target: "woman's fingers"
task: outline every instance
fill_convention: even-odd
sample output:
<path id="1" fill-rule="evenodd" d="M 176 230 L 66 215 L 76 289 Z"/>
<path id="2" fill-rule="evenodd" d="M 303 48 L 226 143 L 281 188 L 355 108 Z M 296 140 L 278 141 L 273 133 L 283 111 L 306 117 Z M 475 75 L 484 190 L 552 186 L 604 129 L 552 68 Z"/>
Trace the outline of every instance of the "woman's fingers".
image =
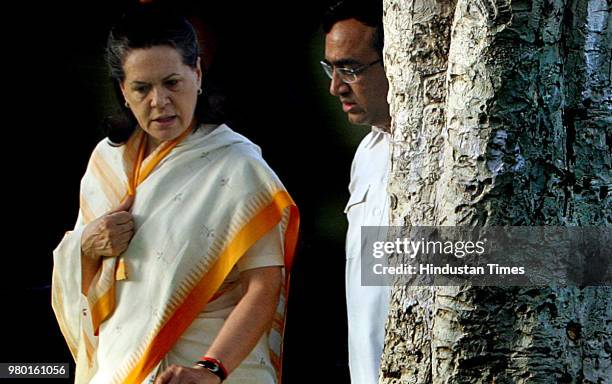
<path id="1" fill-rule="evenodd" d="M 110 223 L 115 224 L 122 224 L 133 221 L 133 217 L 131 213 L 125 211 L 122 211 L 118 212 L 110 213 L 105 216 Z"/>
<path id="2" fill-rule="evenodd" d="M 129 232 L 134 230 L 134 223 L 133 221 L 129 221 L 124 223 L 115 225 L 111 230 L 112 234 L 116 235 L 120 235 L 126 232 Z"/>
<path id="3" fill-rule="evenodd" d="M 107 213 L 111 214 L 116 212 L 129 211 L 134 201 L 134 196 L 132 195 L 128 195 L 130 196 L 127 196 L 125 200 L 124 200 L 115 208 L 109 212 Z"/>
<path id="4" fill-rule="evenodd" d="M 133 236 L 134 232 L 132 231 L 128 231 L 123 233 L 116 236 L 114 245 L 118 248 L 122 247 L 124 248 L 120 251 L 123 252 L 128 246 L 130 241 Z"/>
<path id="5" fill-rule="evenodd" d="M 221 382 L 219 378 L 205 369 L 201 368 L 193 368 L 175 365 L 171 365 L 160 375 L 156 378 L 155 384 L 183 384 L 190 383 L 213 384 L 217 384 Z"/>
<path id="6" fill-rule="evenodd" d="M 134 223 L 130 213 L 125 213 L 129 216 L 129 220 L 125 221 L 125 217 L 102 217 L 97 223 L 93 222 L 84 235 L 84 240 L 82 243 L 82 248 L 87 254 L 91 254 L 99 256 L 113 257 L 118 256 L 127 249 L 130 241 L 134 234 Z M 122 223 L 117 224 L 117 220 Z"/>

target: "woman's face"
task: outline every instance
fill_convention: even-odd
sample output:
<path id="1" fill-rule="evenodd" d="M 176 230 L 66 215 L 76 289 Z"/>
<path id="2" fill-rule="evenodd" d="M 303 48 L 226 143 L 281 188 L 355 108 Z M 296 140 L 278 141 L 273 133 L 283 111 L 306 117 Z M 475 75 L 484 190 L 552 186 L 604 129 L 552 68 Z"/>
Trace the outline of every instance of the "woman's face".
<path id="1" fill-rule="evenodd" d="M 123 66 L 125 77 L 120 86 L 124 97 L 142 129 L 148 133 L 152 146 L 157 146 L 160 142 L 174 139 L 194 123 L 194 113 L 202 76 L 199 60 L 195 69 L 184 64 L 179 53 L 175 48 L 167 46 L 155 46 L 150 48 L 134 49 L 128 53 Z"/>

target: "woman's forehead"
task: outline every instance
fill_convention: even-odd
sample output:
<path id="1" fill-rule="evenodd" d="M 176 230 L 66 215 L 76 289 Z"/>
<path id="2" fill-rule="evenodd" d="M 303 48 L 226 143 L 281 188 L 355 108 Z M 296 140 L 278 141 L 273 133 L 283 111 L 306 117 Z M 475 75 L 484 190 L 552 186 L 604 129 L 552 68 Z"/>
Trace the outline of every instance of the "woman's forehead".
<path id="1" fill-rule="evenodd" d="M 123 66 L 126 77 L 141 76 L 151 77 L 155 78 L 160 76 L 164 77 L 173 72 L 179 73 L 185 71 L 187 66 L 183 63 L 181 55 L 174 47 L 165 46 L 155 46 L 148 48 L 141 48 L 130 50 L 126 55 Z"/>

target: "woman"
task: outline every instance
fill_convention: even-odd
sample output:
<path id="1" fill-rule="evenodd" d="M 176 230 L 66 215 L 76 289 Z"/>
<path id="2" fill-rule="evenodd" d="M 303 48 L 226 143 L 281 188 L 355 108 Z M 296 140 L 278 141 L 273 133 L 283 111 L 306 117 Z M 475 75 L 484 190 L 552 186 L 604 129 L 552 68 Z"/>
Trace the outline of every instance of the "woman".
<path id="1" fill-rule="evenodd" d="M 109 35 L 107 53 L 111 74 L 119 86 L 124 101 L 137 123 L 126 136 L 108 135 L 120 144 L 105 139 L 96 146 L 81 184 L 80 209 L 75 229 L 67 234 L 55 250 L 52 304 L 62 331 L 77 363 L 76 382 L 106 383 L 125 382 L 218 383 L 227 377 L 226 383 L 274 383 L 279 379 L 286 282 L 297 235 L 298 219 L 297 208 L 276 176 L 262 159 L 258 147 L 225 125 L 201 124 L 196 116 L 201 92 L 202 74 L 196 36 L 191 25 L 181 18 L 145 10 L 125 16 Z"/>

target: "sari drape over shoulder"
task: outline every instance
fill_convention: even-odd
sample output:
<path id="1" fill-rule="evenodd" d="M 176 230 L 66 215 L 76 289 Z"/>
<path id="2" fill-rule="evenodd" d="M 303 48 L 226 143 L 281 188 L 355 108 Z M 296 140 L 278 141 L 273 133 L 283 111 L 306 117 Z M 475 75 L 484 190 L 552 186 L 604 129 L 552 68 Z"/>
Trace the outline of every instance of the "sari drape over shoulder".
<path id="1" fill-rule="evenodd" d="M 138 129 L 124 146 L 114 147 L 104 140 L 95 148 L 81 183 L 80 208 L 75 228 L 66 234 L 54 252 L 52 303 L 59 325 L 77 365 L 76 382 L 125 383 L 141 383 L 154 377 L 157 367 L 176 342 L 213 297 L 240 257 L 267 232 L 279 225 L 284 235 L 284 285 L 273 325 L 268 334 L 270 354 L 279 378 L 287 289 L 299 223 L 297 207 L 277 177 L 262 158 L 258 147 L 225 125 L 211 131 L 203 127 L 188 135 L 165 155 L 138 186 L 131 212 L 134 218 L 135 232 L 127 250 L 119 258 L 106 258 L 85 297 L 81 292 L 80 240 L 85 225 L 116 207 L 129 192 L 130 176 L 137 158 L 140 139 L 144 133 Z M 117 267 L 124 263 L 128 272 L 124 280 L 123 269 Z M 141 165 L 145 168 L 154 151 Z"/>

